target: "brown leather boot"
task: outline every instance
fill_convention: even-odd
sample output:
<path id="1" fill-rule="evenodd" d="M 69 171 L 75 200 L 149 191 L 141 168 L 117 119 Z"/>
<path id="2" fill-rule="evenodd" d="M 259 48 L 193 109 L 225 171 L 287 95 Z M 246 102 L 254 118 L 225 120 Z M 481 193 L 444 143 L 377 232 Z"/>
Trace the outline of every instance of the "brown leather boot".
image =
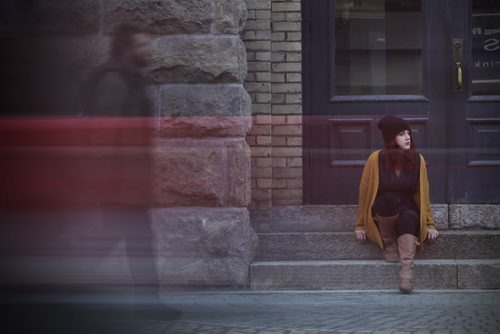
<path id="1" fill-rule="evenodd" d="M 398 262 L 400 258 L 398 254 L 398 249 L 396 243 L 397 234 L 396 227 L 396 221 L 399 215 L 392 216 L 388 217 L 382 217 L 377 215 L 373 218 L 377 223 L 384 246 L 383 253 L 384 257 L 387 262 Z"/>
<path id="2" fill-rule="evenodd" d="M 413 280 L 414 276 L 413 272 L 413 268 L 416 251 L 417 243 L 417 239 L 414 235 L 410 234 L 405 234 L 400 236 L 397 240 L 400 258 L 400 270 L 399 274 L 400 278 L 400 283 L 399 288 L 402 293 L 409 294 L 413 291 Z"/>

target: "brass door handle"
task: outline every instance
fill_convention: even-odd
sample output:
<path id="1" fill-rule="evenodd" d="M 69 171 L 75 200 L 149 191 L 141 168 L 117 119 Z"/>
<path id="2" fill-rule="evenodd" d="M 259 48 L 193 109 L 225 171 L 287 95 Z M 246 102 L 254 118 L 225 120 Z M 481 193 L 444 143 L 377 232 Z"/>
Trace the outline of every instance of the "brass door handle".
<path id="1" fill-rule="evenodd" d="M 456 78 L 456 90 L 462 90 L 463 84 L 463 76 L 462 63 L 460 62 L 455 62 Z"/>

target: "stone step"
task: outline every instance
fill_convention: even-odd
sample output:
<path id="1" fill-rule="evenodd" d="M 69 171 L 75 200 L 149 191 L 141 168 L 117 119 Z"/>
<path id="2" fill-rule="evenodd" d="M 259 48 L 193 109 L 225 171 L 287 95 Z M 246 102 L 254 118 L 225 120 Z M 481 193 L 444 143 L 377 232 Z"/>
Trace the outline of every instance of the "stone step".
<path id="1" fill-rule="evenodd" d="M 369 260 L 382 259 L 382 251 L 372 242 L 361 243 L 357 242 L 352 231 L 347 232 L 275 233 L 259 233 L 259 245 L 255 260 L 273 260 L 277 261 L 296 260 Z M 417 258 L 424 259 L 491 259 L 500 258 L 500 231 L 476 230 L 453 231 L 449 230 L 441 232 L 440 237 L 432 243 L 424 243 L 424 252 L 417 254 Z"/>
<path id="2" fill-rule="evenodd" d="M 398 273 L 399 264 L 376 260 L 343 260 L 335 261 L 258 261 L 251 264 L 250 271 L 250 285 L 252 290 L 282 289 L 331 290 L 352 289 L 397 289 L 399 281 Z M 500 289 L 500 259 L 482 260 L 444 260 L 417 260 L 415 264 L 415 289 Z"/>
<path id="3" fill-rule="evenodd" d="M 353 230 L 358 209 L 358 205 L 304 205 L 302 206 L 276 206 L 266 210 L 252 211 L 251 216 L 252 225 L 256 232 L 261 233 L 292 232 L 349 232 Z M 451 221 L 458 229 L 464 227 L 458 224 L 455 210 L 451 210 L 447 204 L 431 204 L 434 219 L 439 230 L 448 229 Z M 483 226 L 489 228 L 500 227 L 500 224 L 495 225 L 495 223 Z M 449 216 L 449 211 L 454 214 Z M 489 212 L 497 212 L 490 209 Z"/>

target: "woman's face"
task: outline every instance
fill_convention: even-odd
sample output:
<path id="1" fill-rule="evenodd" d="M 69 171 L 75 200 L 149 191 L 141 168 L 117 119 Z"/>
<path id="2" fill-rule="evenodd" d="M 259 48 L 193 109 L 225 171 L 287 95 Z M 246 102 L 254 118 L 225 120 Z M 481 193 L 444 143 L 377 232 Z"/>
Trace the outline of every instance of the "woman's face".
<path id="1" fill-rule="evenodd" d="M 396 135 L 395 140 L 396 144 L 401 148 L 405 150 L 410 149 L 411 145 L 411 142 L 410 131 L 406 130 L 404 130 L 402 131 Z"/>

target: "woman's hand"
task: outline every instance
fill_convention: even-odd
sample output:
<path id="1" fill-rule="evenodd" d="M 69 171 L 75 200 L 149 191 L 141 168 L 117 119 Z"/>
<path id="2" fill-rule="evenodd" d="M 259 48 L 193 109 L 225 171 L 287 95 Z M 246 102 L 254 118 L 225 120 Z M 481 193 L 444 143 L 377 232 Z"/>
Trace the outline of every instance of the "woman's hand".
<path id="1" fill-rule="evenodd" d="M 363 230 L 356 230 L 355 233 L 356 239 L 361 242 L 367 241 L 366 240 L 366 232 Z"/>
<path id="2" fill-rule="evenodd" d="M 439 235 L 439 232 L 435 229 L 429 229 L 427 232 L 427 238 L 429 241 L 433 241 L 437 239 Z"/>

